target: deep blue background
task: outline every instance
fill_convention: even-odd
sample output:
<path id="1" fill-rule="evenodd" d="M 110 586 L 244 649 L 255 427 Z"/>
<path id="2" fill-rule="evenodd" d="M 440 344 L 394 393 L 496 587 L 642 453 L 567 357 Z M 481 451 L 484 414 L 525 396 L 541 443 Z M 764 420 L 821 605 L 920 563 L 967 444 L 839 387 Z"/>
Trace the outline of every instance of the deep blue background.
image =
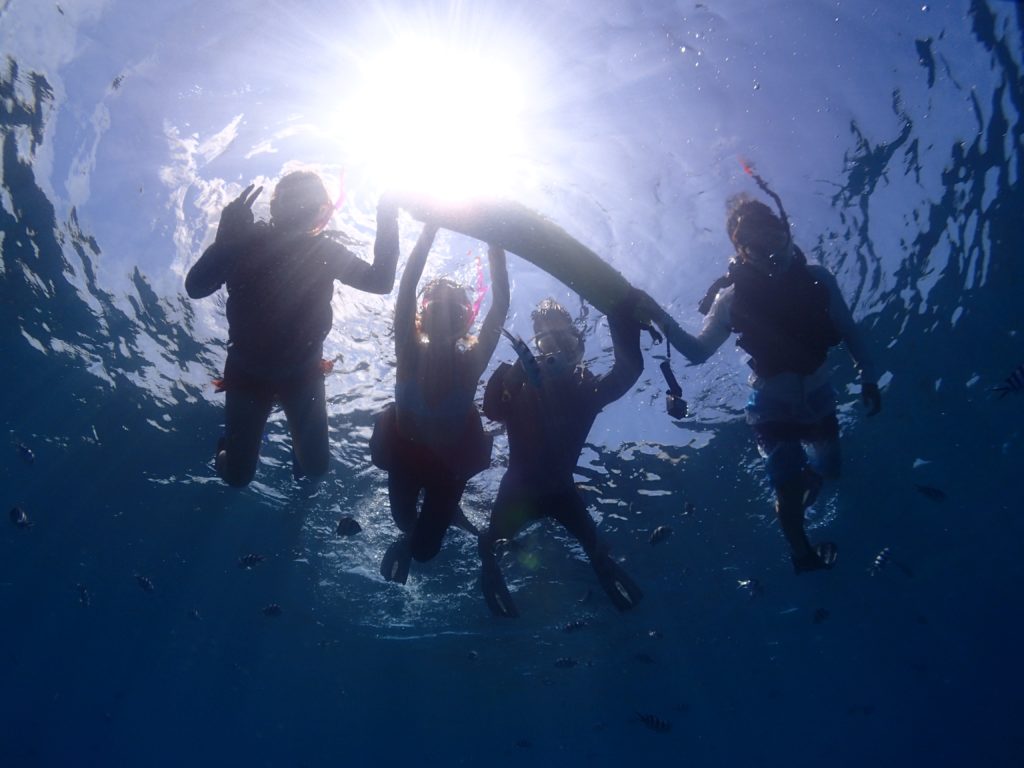
<path id="1" fill-rule="evenodd" d="M 1017 4 L 972 2 L 957 16 L 974 49 L 942 52 L 943 37 L 902 28 L 892 64 L 915 72 L 926 97 L 909 106 L 898 91 L 888 96 L 890 128 L 875 115 L 852 120 L 829 148 L 842 161 L 823 171 L 814 197 L 829 217 L 801 216 L 799 191 L 787 196 L 803 245 L 839 274 L 887 374 L 883 414 L 866 422 L 852 390 L 843 396 L 844 482 L 815 519 L 842 548 L 835 571 L 796 578 L 790 572 L 756 454 L 740 415 L 743 371 L 728 348 L 709 370 L 683 379 L 698 413 L 683 431 L 664 424 L 655 378 L 603 415 L 581 477 L 610 542 L 648 594 L 639 611 L 619 616 L 598 593 L 585 560 L 550 525 L 532 530 L 509 573 L 524 618 L 508 623 L 491 619 L 478 595 L 474 544 L 454 531 L 443 553 L 402 588 L 381 583 L 375 567 L 392 534 L 381 473 L 368 466 L 366 440 L 377 402 L 389 397 L 388 369 L 355 366 L 361 355 L 390 355 L 388 337 L 375 325 L 354 325 L 330 405 L 335 473 L 319 491 L 292 484 L 282 423 L 273 421 L 257 487 L 236 493 L 214 481 L 209 461 L 221 414 L 207 383 L 223 352 L 167 270 L 174 257 L 170 230 L 154 226 L 146 254 L 90 232 L 129 230 L 161 206 L 131 207 L 137 184 L 126 178 L 120 205 L 98 201 L 103 162 L 93 170 L 92 225 L 79 221 L 74 192 L 57 193 L 44 173 L 78 150 L 59 102 L 88 88 L 109 93 L 110 80 L 8 58 L 0 82 L 2 149 L 0 343 L 5 378 L 0 418 L 11 439 L 0 463 L 4 505 L 21 505 L 35 525 L 0 527 L 0 765 L 196 765 L 461 764 L 668 762 L 693 765 L 1018 765 L 1022 764 L 1021 480 L 1023 393 L 997 398 L 990 390 L 1024 361 L 1022 341 L 1022 14 Z M 706 243 L 695 224 L 693 240 L 648 232 L 634 267 L 613 247 L 615 264 L 655 295 L 677 303 L 683 323 L 696 329 L 692 306 L 724 262 L 675 268 L 668 256 Z M 473 519 L 485 520 L 500 466 L 471 485 L 465 507 Z M 977 130 L 947 137 L 927 122 L 966 109 Z M 544 278 L 523 270 L 514 289 L 524 307 L 538 299 Z M 365 532 L 348 541 L 333 534 L 340 514 L 358 516 Z M 800 186 L 765 147 L 761 154 L 783 190 Z M 614 197 L 647 184 L 641 168 L 616 178 Z M 898 563 L 872 576 L 867 567 L 884 546 Z M 664 523 L 676 531 L 667 543 L 651 546 L 649 532 Z M 633 211 L 610 205 L 609 228 L 622 228 Z M 968 61 L 989 79 L 972 85 L 957 69 Z M 105 282 L 99 275 L 107 258 L 129 266 Z M 836 353 L 837 382 L 854 378 L 849 361 Z M 669 734 L 646 728 L 639 714 L 670 722 Z M 250 571 L 236 565 L 250 551 L 267 558 Z M 684 185 L 666 196 L 682 206 L 690 191 Z M 50 140 L 69 145 L 40 163 Z M 944 499 L 929 499 L 915 484 L 941 489 Z M 762 587 L 755 597 L 738 584 L 751 578 Z M 713 191 L 743 184 L 732 172 Z M 26 463 L 16 444 L 30 445 L 36 460 Z M 283 608 L 278 618 L 261 613 L 272 602 Z M 636 32 L 642 12 L 621 21 Z M 47 131 L 59 114 L 66 133 Z"/>

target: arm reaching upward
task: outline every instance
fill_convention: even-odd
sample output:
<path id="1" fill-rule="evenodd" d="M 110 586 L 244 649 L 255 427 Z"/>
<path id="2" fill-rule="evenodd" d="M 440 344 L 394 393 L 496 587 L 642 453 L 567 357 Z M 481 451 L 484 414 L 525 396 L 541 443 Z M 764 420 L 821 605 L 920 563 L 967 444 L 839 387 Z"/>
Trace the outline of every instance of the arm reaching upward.
<path id="1" fill-rule="evenodd" d="M 483 373 L 498 343 L 510 304 L 510 292 L 505 251 L 500 247 L 489 243 L 488 257 L 492 286 L 492 301 L 491 306 L 482 324 L 478 340 L 472 351 L 473 377 L 477 378 Z"/>
<path id="2" fill-rule="evenodd" d="M 628 306 L 617 312 L 608 315 L 609 327 L 613 341 L 614 361 L 612 369 L 597 380 L 595 391 L 598 404 L 602 408 L 626 394 L 636 382 L 643 370 L 643 359 L 640 347 L 640 325 L 635 316 L 635 306 Z"/>
<path id="3" fill-rule="evenodd" d="M 399 243 L 397 217 L 397 208 L 388 196 L 381 198 L 377 211 L 377 228 L 374 246 L 374 262 L 370 264 L 352 255 L 340 262 L 338 272 L 334 277 L 344 283 L 362 291 L 377 294 L 388 294 L 393 290 L 399 254 Z"/>
<path id="4" fill-rule="evenodd" d="M 226 205 L 222 212 L 214 244 L 207 248 L 186 276 L 185 285 L 186 291 L 190 298 L 197 299 L 206 297 L 218 290 L 227 280 L 234 258 L 238 258 L 234 247 L 252 231 L 255 223 L 252 206 L 263 190 L 262 185 L 254 190 L 255 184 L 249 184 L 238 197 Z"/>
<path id="5" fill-rule="evenodd" d="M 416 289 L 423 272 L 428 255 L 438 228 L 432 224 L 426 224 L 408 260 L 400 282 L 398 297 L 396 302 L 394 328 L 395 333 L 396 355 L 401 363 L 406 360 L 411 345 L 415 345 L 417 340 L 416 324 Z"/>

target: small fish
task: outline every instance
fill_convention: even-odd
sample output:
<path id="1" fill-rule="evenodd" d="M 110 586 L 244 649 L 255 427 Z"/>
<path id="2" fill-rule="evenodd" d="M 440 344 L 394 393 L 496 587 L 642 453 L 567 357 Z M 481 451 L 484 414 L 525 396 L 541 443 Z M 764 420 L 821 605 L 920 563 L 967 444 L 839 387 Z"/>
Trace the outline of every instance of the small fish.
<path id="1" fill-rule="evenodd" d="M 89 607 L 91 604 L 91 597 L 87 589 L 84 585 L 79 583 L 76 587 L 78 594 L 78 599 L 80 604 L 85 607 Z"/>
<path id="2" fill-rule="evenodd" d="M 696 512 L 696 508 L 694 504 L 689 501 L 685 501 L 683 509 L 683 515 L 688 516 L 692 515 Z"/>
<path id="3" fill-rule="evenodd" d="M 135 578 L 138 584 L 142 590 L 148 593 L 151 593 L 155 591 L 155 587 L 152 581 L 146 576 L 136 573 Z"/>
<path id="4" fill-rule="evenodd" d="M 884 547 L 876 556 L 868 568 L 868 573 L 873 576 L 879 575 L 890 563 L 899 569 L 906 577 L 913 577 L 913 572 L 909 567 L 902 563 L 893 559 L 889 547 Z"/>
<path id="5" fill-rule="evenodd" d="M 885 547 L 878 553 L 871 564 L 868 569 L 868 573 L 873 576 L 878 575 L 888 565 L 890 558 L 890 547 Z"/>
<path id="6" fill-rule="evenodd" d="M 647 632 L 647 636 L 652 639 L 660 639 L 664 636 L 658 629 L 652 629 Z"/>
<path id="7" fill-rule="evenodd" d="M 554 663 L 554 667 L 565 669 L 572 668 L 578 665 L 578 661 L 570 657 L 561 657 L 556 659 Z"/>
<path id="8" fill-rule="evenodd" d="M 28 529 L 32 527 L 33 523 L 28 517 L 27 513 L 19 506 L 15 506 L 11 508 L 9 515 L 12 524 L 22 529 Z"/>
<path id="9" fill-rule="evenodd" d="M 30 448 L 23 442 L 16 443 L 16 448 L 22 461 L 26 464 L 32 465 L 35 460 L 35 455 L 31 448 Z"/>
<path id="10" fill-rule="evenodd" d="M 940 502 L 945 500 L 946 496 L 945 492 L 940 489 L 930 486 L 918 484 L 914 484 L 914 488 L 920 493 L 930 500 L 936 502 Z"/>
<path id="11" fill-rule="evenodd" d="M 652 714 L 644 714 L 637 712 L 637 716 L 642 724 L 654 732 L 663 734 L 671 732 L 672 726 L 669 721 L 663 720 Z"/>
<path id="12" fill-rule="evenodd" d="M 479 660 L 480 655 L 478 651 L 474 650 L 470 650 L 467 655 L 468 659 L 471 661 L 475 661 Z"/>
<path id="13" fill-rule="evenodd" d="M 264 556 L 256 553 L 249 553 L 239 558 L 238 563 L 239 568 L 247 569 L 251 569 L 265 560 Z"/>
<path id="14" fill-rule="evenodd" d="M 1004 381 L 1002 384 L 992 388 L 992 392 L 999 392 L 999 400 L 1011 393 L 1019 393 L 1024 390 L 1024 363 L 1015 369 Z"/>
<path id="15" fill-rule="evenodd" d="M 764 590 L 760 582 L 756 579 L 741 579 L 737 581 L 737 589 L 746 595 L 749 600 L 751 600 L 762 595 Z"/>
<path id="16" fill-rule="evenodd" d="M 351 515 L 346 515 L 341 517 L 336 527 L 336 533 L 341 536 L 347 537 L 359 534 L 362 530 L 360 524 Z"/>
<path id="17" fill-rule="evenodd" d="M 283 613 L 281 606 L 275 603 L 271 603 L 264 607 L 262 610 L 263 615 L 270 617 L 278 617 Z"/>
<path id="18" fill-rule="evenodd" d="M 123 81 L 125 76 L 123 74 L 116 76 L 112 82 L 111 86 L 113 90 L 117 90 L 121 85 Z"/>
<path id="19" fill-rule="evenodd" d="M 645 664 L 652 665 L 657 663 L 655 658 L 646 652 L 641 651 L 636 653 L 633 657 L 635 661 Z"/>
<path id="20" fill-rule="evenodd" d="M 655 545 L 667 541 L 671 536 L 674 530 L 669 526 L 664 525 L 656 527 L 650 536 L 650 544 Z"/>
<path id="21" fill-rule="evenodd" d="M 192 620 L 197 621 L 202 621 L 202 617 L 198 609 L 199 608 L 192 608 L 189 612 L 189 616 Z"/>
<path id="22" fill-rule="evenodd" d="M 571 633 L 584 629 L 587 625 L 587 621 L 580 619 L 574 620 L 567 623 L 562 627 L 562 632 Z"/>
<path id="23" fill-rule="evenodd" d="M 829 619 L 830 613 L 827 609 L 823 608 L 818 608 L 814 611 L 812 619 L 814 624 L 820 624 Z"/>

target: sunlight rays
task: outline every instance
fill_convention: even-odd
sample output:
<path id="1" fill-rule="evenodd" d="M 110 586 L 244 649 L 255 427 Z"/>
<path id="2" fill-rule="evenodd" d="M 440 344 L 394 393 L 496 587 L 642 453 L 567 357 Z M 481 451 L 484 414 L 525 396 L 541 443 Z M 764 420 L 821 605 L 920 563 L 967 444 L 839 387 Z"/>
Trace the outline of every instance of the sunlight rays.
<path id="1" fill-rule="evenodd" d="M 337 126 L 348 151 L 382 186 L 422 190 L 449 197 L 492 193 L 504 189 L 528 171 L 527 110 L 530 91 L 521 66 L 515 66 L 511 58 L 448 38 L 406 34 L 366 58 L 361 67 L 361 79 L 351 96 L 330 122 Z"/>

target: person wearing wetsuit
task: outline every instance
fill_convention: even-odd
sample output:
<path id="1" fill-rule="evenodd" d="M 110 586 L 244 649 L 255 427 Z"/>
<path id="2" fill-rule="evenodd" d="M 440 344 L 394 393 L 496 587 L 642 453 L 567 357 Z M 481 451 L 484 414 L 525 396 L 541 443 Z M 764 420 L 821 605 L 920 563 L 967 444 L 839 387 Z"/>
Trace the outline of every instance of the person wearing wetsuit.
<path id="1" fill-rule="evenodd" d="M 502 364 L 493 374 L 485 389 L 484 412 L 488 418 L 506 424 L 509 445 L 508 468 L 501 481 L 487 530 L 481 534 L 482 587 L 488 607 L 497 616 L 514 617 L 518 615 L 499 568 L 496 549 L 530 523 L 545 517 L 558 521 L 580 542 L 606 593 L 619 610 L 630 610 L 642 599 L 642 592 L 612 558 L 572 478 L 580 453 L 599 411 L 631 390 L 644 368 L 639 342 L 640 326 L 633 316 L 633 301 L 624 302 L 619 311 L 608 316 L 614 348 L 614 365 L 608 373 L 596 376 L 580 365 L 584 349 L 583 338 L 564 308 L 551 299 L 543 301 L 532 314 L 536 346 L 540 354 L 535 358 L 523 342 L 519 342 L 520 360 L 513 365 Z"/>
<path id="2" fill-rule="evenodd" d="M 826 362 L 829 349 L 843 341 L 859 370 L 863 400 L 871 417 L 881 409 L 881 398 L 874 366 L 834 276 L 823 265 L 809 264 L 801 250 L 793 242 L 781 203 L 778 217 L 767 205 L 741 195 L 730 201 L 727 223 L 728 234 L 736 250 L 727 275 L 712 286 L 700 307 L 708 317 L 699 336 L 669 334 L 669 339 L 694 365 L 706 361 L 732 333 L 738 334 L 737 345 L 750 356 L 752 392 L 746 408 L 746 419 L 753 429 L 760 452 L 766 457 L 768 477 L 776 495 L 776 512 L 797 573 L 831 567 L 837 558 L 837 545 L 827 541 L 812 547 L 804 529 L 804 510 L 813 503 L 824 481 L 837 479 L 840 469 L 839 427 L 836 415 L 836 394 L 830 382 Z"/>
<path id="3" fill-rule="evenodd" d="M 406 583 L 411 557 L 422 563 L 433 558 L 439 551 L 447 529 L 454 523 L 476 535 L 477 531 L 465 517 L 459 507 L 468 479 L 490 465 L 492 437 L 485 435 L 474 399 L 478 383 L 497 345 L 510 302 L 510 291 L 504 250 L 493 245 L 488 248 L 493 297 L 475 342 L 466 338 L 476 314 L 465 288 L 446 278 L 430 281 L 424 289 L 418 318 L 415 293 L 438 227 L 427 223 L 410 257 L 401 279 L 395 312 L 396 378 L 396 401 L 378 417 L 371 442 L 371 457 L 376 465 L 388 471 L 388 488 L 392 516 L 402 535 L 387 549 L 380 570 L 385 580 Z M 417 500 L 422 490 L 424 499 L 417 515 Z"/>
<path id="4" fill-rule="evenodd" d="M 219 443 L 215 465 L 220 478 L 233 487 L 246 486 L 255 476 L 264 426 L 276 401 L 283 407 L 291 433 L 295 476 L 318 477 L 330 468 L 325 390 L 322 362 L 323 343 L 334 321 L 331 306 L 335 280 L 370 293 L 388 294 L 394 286 L 398 255 L 397 206 L 383 198 L 379 206 L 373 264 L 367 263 L 322 232 L 334 210 L 323 183 L 314 172 L 301 171 L 287 174 L 278 182 L 270 205 L 271 221 L 255 222 L 251 207 L 262 190 L 250 185 L 223 210 L 215 240 L 186 275 L 185 288 L 192 299 L 204 298 L 227 285 L 228 352 L 222 382 L 226 395 L 224 436 Z"/>

